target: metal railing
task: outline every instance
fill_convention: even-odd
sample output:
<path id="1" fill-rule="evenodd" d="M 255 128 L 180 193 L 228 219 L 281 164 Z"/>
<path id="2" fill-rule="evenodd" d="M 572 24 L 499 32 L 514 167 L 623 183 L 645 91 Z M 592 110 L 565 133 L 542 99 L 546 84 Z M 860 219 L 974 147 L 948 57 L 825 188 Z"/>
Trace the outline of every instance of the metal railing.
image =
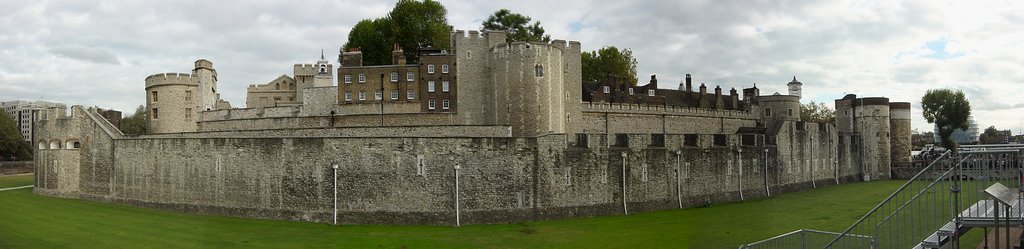
<path id="1" fill-rule="evenodd" d="M 1022 146 L 965 146 L 958 155 L 954 156 L 946 152 L 929 164 L 844 231 L 836 234 L 825 243 L 819 245 L 817 237 L 809 242 L 793 243 L 795 236 L 806 236 L 807 230 L 800 230 L 742 246 L 741 248 L 912 248 L 935 248 L 958 243 L 958 237 L 974 226 L 992 226 L 988 224 L 973 224 L 969 223 L 992 220 L 988 216 L 995 207 L 983 191 L 997 182 L 1014 189 L 1020 189 L 1022 161 Z M 822 232 L 814 236 L 830 233 Z"/>
<path id="2" fill-rule="evenodd" d="M 840 235 L 840 233 L 814 230 L 808 229 L 801 229 L 760 241 L 740 246 L 739 249 L 749 249 L 796 248 L 802 249 L 811 248 L 821 248 Z M 849 235 L 848 238 L 852 239 L 861 240 L 865 244 L 873 244 L 873 238 L 861 235 Z"/>

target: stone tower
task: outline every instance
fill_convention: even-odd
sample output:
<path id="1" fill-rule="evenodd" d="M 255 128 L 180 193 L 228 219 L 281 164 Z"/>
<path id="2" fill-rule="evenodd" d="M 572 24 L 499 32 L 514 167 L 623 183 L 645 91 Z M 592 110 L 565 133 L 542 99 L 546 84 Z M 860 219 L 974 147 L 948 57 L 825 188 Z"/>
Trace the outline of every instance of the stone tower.
<path id="1" fill-rule="evenodd" d="M 911 162 L 911 153 L 912 148 L 911 141 L 912 130 L 911 125 L 911 103 L 907 102 L 892 102 L 890 105 L 890 135 L 891 159 L 894 167 L 903 166 Z"/>
<path id="2" fill-rule="evenodd" d="M 196 78 L 198 89 L 196 97 L 196 112 L 215 110 L 217 101 L 219 99 L 219 95 L 216 91 L 217 83 L 217 73 L 209 60 L 204 59 L 200 59 L 195 62 L 195 67 L 192 72 L 192 75 Z"/>
<path id="3" fill-rule="evenodd" d="M 836 100 L 836 123 L 840 138 L 838 146 L 841 167 L 847 167 L 862 172 L 863 179 L 867 181 L 879 179 L 889 179 L 891 175 L 891 149 L 890 138 L 891 134 L 890 125 L 890 104 L 888 98 L 878 97 L 857 98 L 855 94 L 848 94 L 842 99 Z"/>
<path id="4" fill-rule="evenodd" d="M 794 96 L 801 97 L 802 91 L 801 93 L 802 83 L 798 81 L 797 80 L 795 76 L 794 76 L 792 81 L 787 84 L 788 88 L 788 94 Z"/>

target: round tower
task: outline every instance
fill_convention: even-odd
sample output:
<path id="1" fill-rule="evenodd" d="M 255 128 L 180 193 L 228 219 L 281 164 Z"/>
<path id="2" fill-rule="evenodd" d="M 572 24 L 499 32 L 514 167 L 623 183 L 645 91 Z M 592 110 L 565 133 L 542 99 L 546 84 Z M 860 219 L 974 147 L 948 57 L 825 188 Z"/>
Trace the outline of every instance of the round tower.
<path id="1" fill-rule="evenodd" d="M 163 133 L 192 132 L 196 131 L 196 94 L 199 90 L 196 79 L 193 75 L 182 73 L 161 73 L 149 76 L 145 79 L 146 89 L 147 126 L 149 133 Z"/>
<path id="2" fill-rule="evenodd" d="M 768 120 L 775 120 L 800 121 L 800 106 L 799 97 L 790 95 L 782 95 L 777 93 L 769 96 L 758 96 L 756 99 L 757 108 L 761 108 L 761 118 Z"/>
<path id="3" fill-rule="evenodd" d="M 889 179 L 891 174 L 890 133 L 890 118 L 889 99 L 882 97 L 870 97 L 857 99 L 852 103 L 856 110 L 855 125 L 855 136 L 859 136 L 862 141 L 859 150 L 862 151 L 860 160 L 862 160 L 866 180 L 881 179 Z"/>
<path id="4" fill-rule="evenodd" d="M 911 153 L 912 148 L 911 141 L 912 130 L 911 125 L 911 103 L 907 102 L 893 102 L 889 104 L 890 112 L 890 135 L 891 159 L 894 166 L 900 166 L 904 164 L 908 164 L 911 160 Z"/>

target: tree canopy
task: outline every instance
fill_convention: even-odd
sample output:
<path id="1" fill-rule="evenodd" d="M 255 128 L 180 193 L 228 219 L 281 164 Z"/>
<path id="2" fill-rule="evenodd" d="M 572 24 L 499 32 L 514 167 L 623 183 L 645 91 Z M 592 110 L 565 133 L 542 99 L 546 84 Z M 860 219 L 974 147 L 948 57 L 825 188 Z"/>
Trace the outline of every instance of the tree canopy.
<path id="1" fill-rule="evenodd" d="M 606 77 L 606 75 L 610 74 L 621 77 L 632 85 L 636 85 L 637 81 L 637 61 L 633 56 L 631 50 L 627 48 L 620 50 L 613 46 L 607 46 L 596 51 L 583 52 L 581 56 L 581 64 L 582 77 L 584 81 L 603 81 Z"/>
<path id="2" fill-rule="evenodd" d="M 531 18 L 521 14 L 513 12 L 507 9 L 500 9 L 488 17 L 482 24 L 482 29 L 487 30 L 505 31 L 507 33 L 506 40 L 507 43 L 518 42 L 550 42 L 550 35 L 545 35 L 545 30 L 540 25 L 539 20 L 530 24 Z"/>
<path id="3" fill-rule="evenodd" d="M 983 133 L 979 135 L 979 144 L 999 144 L 1004 143 L 1008 140 L 1010 135 L 1008 131 L 1003 131 L 997 130 L 995 126 L 991 126 L 986 128 Z"/>
<path id="4" fill-rule="evenodd" d="M 17 160 L 21 161 L 26 160 L 32 160 L 32 148 L 30 144 L 23 140 L 22 134 L 18 123 L 6 112 L 0 110 L 0 161 Z"/>
<path id="5" fill-rule="evenodd" d="M 127 135 L 139 135 L 147 133 L 146 121 L 147 115 L 147 110 L 144 106 L 140 105 L 133 114 L 122 119 L 120 130 Z"/>
<path id="6" fill-rule="evenodd" d="M 817 104 L 814 100 L 809 103 L 805 104 L 801 104 L 800 109 L 800 116 L 802 121 L 811 122 L 835 123 L 835 111 L 823 102 Z"/>
<path id="7" fill-rule="evenodd" d="M 379 65 L 392 64 L 392 45 L 397 44 L 401 47 L 409 63 L 418 63 L 418 47 L 431 47 L 443 49 L 449 49 L 449 33 L 451 29 L 446 18 L 447 11 L 441 3 L 431 0 L 399 0 L 386 17 L 362 20 L 355 25 L 348 35 L 348 39 L 339 52 L 338 60 L 340 64 L 344 52 L 353 48 L 358 48 L 363 54 L 363 65 Z"/>
<path id="8" fill-rule="evenodd" d="M 929 89 L 921 100 L 923 115 L 927 122 L 935 124 L 938 131 L 941 142 L 946 149 L 955 149 L 957 145 L 951 138 L 952 133 L 957 129 L 967 130 L 969 127 L 969 118 L 971 114 L 971 107 L 963 92 L 959 90 L 943 89 Z"/>

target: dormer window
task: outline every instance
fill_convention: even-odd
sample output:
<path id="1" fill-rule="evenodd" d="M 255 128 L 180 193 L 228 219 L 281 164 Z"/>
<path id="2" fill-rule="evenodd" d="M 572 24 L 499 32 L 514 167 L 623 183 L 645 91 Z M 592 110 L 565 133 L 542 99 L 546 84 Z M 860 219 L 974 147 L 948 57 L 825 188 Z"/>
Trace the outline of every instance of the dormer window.
<path id="1" fill-rule="evenodd" d="M 656 92 L 654 89 L 648 89 L 648 96 L 655 96 Z"/>
<path id="2" fill-rule="evenodd" d="M 610 87 L 608 86 L 603 86 L 603 93 L 608 94 L 610 93 Z"/>
<path id="3" fill-rule="evenodd" d="M 633 95 L 634 93 L 634 89 L 632 88 L 628 88 L 627 90 L 629 95 Z"/>

